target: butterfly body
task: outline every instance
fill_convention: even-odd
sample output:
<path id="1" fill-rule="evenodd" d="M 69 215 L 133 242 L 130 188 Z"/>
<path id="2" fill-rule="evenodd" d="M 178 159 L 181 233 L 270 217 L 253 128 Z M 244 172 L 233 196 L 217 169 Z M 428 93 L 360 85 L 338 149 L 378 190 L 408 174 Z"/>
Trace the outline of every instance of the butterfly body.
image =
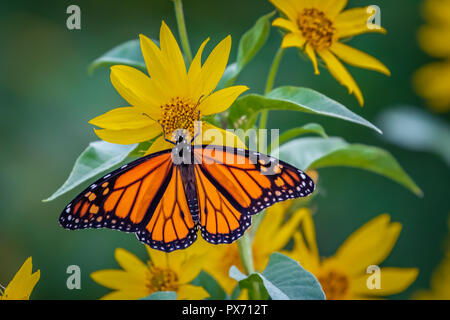
<path id="1" fill-rule="evenodd" d="M 91 185 L 66 206 L 60 217 L 60 225 L 66 229 L 107 228 L 136 233 L 138 239 L 153 248 L 167 252 L 188 247 L 195 241 L 199 229 L 205 240 L 213 244 L 230 243 L 241 237 L 251 223 L 251 216 L 277 202 L 310 195 L 314 190 L 314 183 L 303 171 L 272 157 L 247 150 L 206 145 L 193 147 L 179 140 L 173 149 L 159 152 L 136 160 L 104 176 Z"/>

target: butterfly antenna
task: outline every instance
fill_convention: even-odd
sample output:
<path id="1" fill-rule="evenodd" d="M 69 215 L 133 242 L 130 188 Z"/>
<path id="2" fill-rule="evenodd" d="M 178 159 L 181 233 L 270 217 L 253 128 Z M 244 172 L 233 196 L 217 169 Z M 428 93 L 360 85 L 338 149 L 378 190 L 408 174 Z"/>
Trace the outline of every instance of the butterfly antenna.
<path id="1" fill-rule="evenodd" d="M 147 114 L 146 113 L 142 113 L 142 115 L 146 116 L 152 120 L 155 121 L 159 123 L 159 119 L 158 121 L 155 120 Z"/>
<path id="2" fill-rule="evenodd" d="M 165 141 L 166 141 L 172 144 L 176 145 L 176 143 L 166 138 L 165 132 L 165 128 L 163 124 L 161 124 L 160 120 L 156 121 L 159 123 L 157 124 L 160 124 L 162 128 L 163 134 Z"/>

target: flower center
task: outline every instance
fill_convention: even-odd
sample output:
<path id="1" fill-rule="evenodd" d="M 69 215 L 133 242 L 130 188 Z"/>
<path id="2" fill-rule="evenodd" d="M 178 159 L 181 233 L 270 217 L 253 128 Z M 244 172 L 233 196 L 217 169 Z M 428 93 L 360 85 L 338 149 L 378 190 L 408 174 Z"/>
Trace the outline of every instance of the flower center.
<path id="1" fill-rule="evenodd" d="M 164 269 L 157 267 L 152 266 L 150 269 L 149 278 L 148 276 L 147 286 L 151 292 L 162 291 L 177 291 L 179 286 L 178 282 L 178 278 L 177 274 L 173 271 L 169 269 Z"/>
<path id="2" fill-rule="evenodd" d="M 190 137 L 194 137 L 194 123 L 200 120 L 200 114 L 198 108 L 198 103 L 194 102 L 190 99 L 185 99 L 178 97 L 175 98 L 172 98 L 170 102 L 163 105 L 161 105 L 162 113 L 162 117 L 160 123 L 163 127 L 164 132 L 167 139 L 173 139 L 172 135 L 175 131 L 179 129 L 183 129 L 189 131 Z"/>
<path id="3" fill-rule="evenodd" d="M 297 21 L 298 26 L 306 40 L 313 48 L 317 50 L 329 48 L 333 42 L 333 36 L 335 32 L 332 21 L 327 18 L 324 12 L 319 10 L 315 8 L 305 8 L 302 13 L 299 14 Z"/>
<path id="4" fill-rule="evenodd" d="M 349 290 L 349 281 L 347 276 L 339 272 L 337 272 L 332 270 L 317 277 L 323 289 L 328 300 L 340 300 L 345 298 Z"/>

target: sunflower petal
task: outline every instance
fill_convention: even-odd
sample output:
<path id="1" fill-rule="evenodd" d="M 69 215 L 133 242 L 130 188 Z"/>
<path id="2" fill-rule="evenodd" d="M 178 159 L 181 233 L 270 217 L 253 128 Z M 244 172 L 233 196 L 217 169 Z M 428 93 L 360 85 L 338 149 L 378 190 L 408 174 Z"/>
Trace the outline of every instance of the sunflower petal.
<path id="1" fill-rule="evenodd" d="M 161 100 L 168 101 L 171 96 L 170 88 L 172 88 L 177 84 L 170 81 L 174 78 L 171 73 L 172 69 L 167 67 L 167 62 L 160 49 L 155 43 L 144 35 L 140 34 L 140 44 L 143 56 L 147 67 L 148 73 L 152 79 L 154 85 L 162 96 L 165 98 Z"/>
<path id="2" fill-rule="evenodd" d="M 138 107 L 144 110 L 148 110 L 151 114 L 152 109 L 159 109 L 159 107 L 165 99 L 159 94 L 159 90 L 154 86 L 154 82 L 142 72 L 132 67 L 121 65 L 111 66 L 111 73 L 110 77 L 113 85 L 120 95 L 129 103 L 133 106 Z"/>
<path id="3" fill-rule="evenodd" d="M 167 24 L 163 21 L 161 25 L 160 34 L 160 42 L 161 50 L 162 54 L 166 57 L 166 61 L 172 70 L 172 73 L 174 77 L 173 81 L 177 83 L 177 87 L 179 90 L 187 87 L 187 76 L 185 62 L 179 46 Z M 184 92 L 180 92 L 179 95 L 184 95 Z"/>
<path id="4" fill-rule="evenodd" d="M 339 60 L 328 50 L 322 50 L 317 52 L 326 64 L 329 71 L 336 79 L 340 83 L 348 88 L 350 94 L 354 93 L 360 105 L 363 106 L 364 100 L 361 91 L 353 78 L 347 70 Z"/>
<path id="5" fill-rule="evenodd" d="M 166 141 L 164 137 L 165 136 L 161 136 L 157 138 L 150 147 L 145 154 L 146 155 L 147 155 L 161 151 L 171 149 L 174 147 L 174 144 L 172 144 Z"/>
<path id="6" fill-rule="evenodd" d="M 224 111 L 230 107 L 232 103 L 236 100 L 238 96 L 249 89 L 247 86 L 232 86 L 215 92 L 204 99 L 199 106 L 200 113 L 205 116 L 207 115 L 219 113 Z"/>
<path id="7" fill-rule="evenodd" d="M 91 278 L 96 282 L 101 285 L 110 289 L 122 290 L 130 294 L 134 292 L 139 296 L 144 297 L 148 294 L 148 290 L 145 284 L 147 280 L 145 276 L 121 270 L 108 269 L 106 270 L 102 270 L 91 273 Z"/>
<path id="8" fill-rule="evenodd" d="M 271 242 L 269 246 L 272 248 L 271 252 L 279 251 L 282 250 L 293 236 L 293 235 L 298 228 L 301 221 L 309 214 L 309 209 L 303 208 L 296 211 L 288 220 L 288 221 L 281 226 L 278 231 L 273 237 Z"/>
<path id="9" fill-rule="evenodd" d="M 178 297 L 176 298 L 179 300 L 202 300 L 209 297 L 209 295 L 206 291 L 206 290 L 201 287 L 188 284 L 185 284 L 180 286 L 177 292 Z"/>
<path id="10" fill-rule="evenodd" d="M 414 282 L 418 275 L 418 269 L 414 268 L 381 268 L 380 273 L 381 278 L 380 289 L 368 289 L 367 281 L 370 275 L 361 276 L 352 281 L 352 290 L 355 294 L 359 295 L 370 296 L 386 296 L 399 293 L 405 290 Z"/>
<path id="11" fill-rule="evenodd" d="M 185 260 L 181 266 L 180 278 L 179 279 L 180 283 L 189 283 L 197 277 L 200 272 L 203 268 L 205 261 L 201 258 L 202 257 L 197 255 L 193 255 L 191 256 Z"/>
<path id="12" fill-rule="evenodd" d="M 126 129 L 137 129 L 149 126 L 156 123 L 151 119 L 143 113 L 140 109 L 133 107 L 123 107 L 121 108 L 117 108 L 107 112 L 97 117 L 90 120 L 89 123 L 98 127 L 105 129 L 119 130 Z"/>
<path id="13" fill-rule="evenodd" d="M 306 41 L 302 36 L 297 33 L 287 33 L 283 38 L 281 46 L 283 48 L 295 47 L 302 48 L 304 45 Z"/>
<path id="14" fill-rule="evenodd" d="M 371 265 L 377 265 L 386 259 L 392 250 L 396 243 L 401 230 L 401 224 L 397 223 L 390 223 L 389 215 L 380 215 L 380 216 L 368 222 L 350 236 L 341 246 L 336 253 L 335 258 L 341 264 L 347 266 L 347 272 L 354 274 L 358 274 L 366 271 L 367 267 Z"/>
<path id="15" fill-rule="evenodd" d="M 40 270 L 38 270 L 34 273 L 32 273 L 32 259 L 30 256 L 24 263 L 15 275 L 6 288 L 4 292 L 3 298 L 11 300 L 28 300 L 35 286 L 40 278 Z"/>
<path id="16" fill-rule="evenodd" d="M 354 66 L 365 69 L 377 71 L 386 75 L 390 76 L 391 74 L 389 70 L 385 65 L 375 58 L 361 51 L 339 42 L 335 42 L 330 49 L 334 54 L 342 60 L 347 63 Z"/>
<path id="17" fill-rule="evenodd" d="M 288 31 L 294 32 L 298 32 L 299 30 L 298 26 L 293 22 L 290 20 L 282 18 L 277 18 L 272 22 L 272 26 L 282 28 Z"/>
<path id="18" fill-rule="evenodd" d="M 207 38 L 201 45 L 198 50 L 189 68 L 188 75 L 189 84 L 191 89 L 191 94 L 194 89 L 198 87 L 199 83 L 196 82 L 197 78 L 198 79 L 201 72 L 202 66 L 202 54 L 204 49 L 206 45 L 209 41 L 211 39 Z"/>
<path id="19" fill-rule="evenodd" d="M 314 50 L 310 44 L 307 44 L 305 48 L 305 51 L 308 56 L 310 59 L 312 61 L 316 76 L 320 74 L 318 67 L 318 65 L 316 55 Z"/>
<path id="20" fill-rule="evenodd" d="M 344 9 L 348 2 L 348 0 L 321 0 L 321 7 L 325 12 L 329 18 L 334 18 L 338 14 Z"/>
<path id="21" fill-rule="evenodd" d="M 125 271 L 137 273 L 143 273 L 147 270 L 147 266 L 138 258 L 133 254 L 126 250 L 121 248 L 117 248 L 115 251 L 115 258 L 116 260 L 119 264 Z"/>
<path id="22" fill-rule="evenodd" d="M 164 252 L 159 250 L 153 249 L 148 246 L 145 246 L 150 259 L 154 266 L 162 267 L 166 268 L 168 267 L 167 254 Z"/>
<path id="23" fill-rule="evenodd" d="M 373 14 L 366 6 L 365 8 L 355 8 L 347 10 L 339 14 L 336 18 L 335 22 L 335 26 L 337 30 L 337 37 L 340 38 L 350 37 L 365 33 L 373 32 L 386 33 L 386 30 L 380 26 L 369 28 L 370 23 L 370 19 Z"/>
<path id="24" fill-rule="evenodd" d="M 289 0 L 269 0 L 276 8 L 282 12 L 292 20 L 295 20 L 297 15 L 297 9 L 296 4 Z"/>
<path id="25" fill-rule="evenodd" d="M 217 85 L 221 78 L 225 70 L 228 61 L 229 55 L 231 48 L 231 36 L 228 36 L 224 39 L 214 48 L 202 67 L 201 71 L 195 80 L 199 85 L 197 89 L 193 95 L 193 97 L 208 96 L 214 89 Z"/>
<path id="26" fill-rule="evenodd" d="M 246 149 L 246 145 L 242 142 L 240 138 L 230 131 L 219 128 L 213 125 L 209 124 L 205 122 L 202 122 L 202 134 L 197 137 L 194 142 L 197 145 L 212 145 L 225 146 L 235 148 L 241 148 Z"/>
<path id="27" fill-rule="evenodd" d="M 111 143 L 122 144 L 131 144 L 143 142 L 151 139 L 157 136 L 161 133 L 161 127 L 157 122 L 149 126 L 136 129 L 110 130 L 112 129 L 94 129 L 94 131 L 99 138 L 103 140 Z"/>

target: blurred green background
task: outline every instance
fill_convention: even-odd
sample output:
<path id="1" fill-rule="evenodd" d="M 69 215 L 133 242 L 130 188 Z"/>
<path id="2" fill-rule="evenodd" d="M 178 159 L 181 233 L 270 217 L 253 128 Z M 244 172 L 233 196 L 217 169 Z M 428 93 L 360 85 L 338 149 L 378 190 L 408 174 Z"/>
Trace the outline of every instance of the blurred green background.
<path id="1" fill-rule="evenodd" d="M 108 291 L 91 280 L 89 274 L 94 270 L 117 267 L 112 254 L 116 247 L 123 247 L 145 258 L 145 249 L 133 235 L 107 230 L 64 231 L 58 224 L 59 212 L 82 188 L 73 191 L 50 203 L 41 203 L 66 180 L 76 158 L 90 142 L 97 139 L 88 120 L 112 108 L 126 105 L 109 81 L 109 70 L 103 69 L 88 77 L 87 66 L 96 58 L 116 45 L 130 39 L 137 39 L 139 32 L 157 39 L 161 20 L 165 20 L 175 33 L 176 27 L 172 2 L 168 0 L 116 1 L 10 1 L 0 3 L 0 97 L 1 101 L 0 126 L 1 155 L 0 160 L 0 283 L 6 285 L 28 256 L 33 256 L 33 265 L 41 270 L 41 279 L 31 297 L 41 299 L 97 299 Z M 375 216 L 386 212 L 403 224 L 403 230 L 395 248 L 383 266 L 417 267 L 421 270 L 417 281 L 405 292 L 393 298 L 408 298 L 416 289 L 428 287 L 432 271 L 442 259 L 449 211 L 450 171 L 445 162 L 433 154 L 408 151 L 385 142 L 381 136 L 363 127 L 340 121 L 297 113 L 271 113 L 269 126 L 282 129 L 314 121 L 323 125 L 330 136 L 341 136 L 350 142 L 366 143 L 388 149 L 426 194 L 422 199 L 390 180 L 361 170 L 341 168 L 319 170 L 322 190 L 316 201 L 318 211 L 315 218 L 321 255 L 332 255 L 350 233 Z M 355 37 L 350 44 L 377 57 L 389 67 L 393 75 L 389 78 L 374 72 L 348 67 L 360 85 L 366 100 L 364 108 L 358 106 L 356 100 L 323 69 L 320 76 L 314 76 L 311 62 L 299 59 L 295 50 L 289 50 L 282 63 L 276 86 L 289 84 L 313 88 L 344 104 L 370 121 L 374 121 L 381 111 L 398 104 L 406 104 L 426 108 L 423 101 L 414 94 L 411 83 L 412 72 L 431 59 L 417 46 L 416 31 L 423 22 L 420 12 L 421 0 L 371 1 L 349 1 L 349 7 L 377 4 L 381 7 L 381 23 L 388 31 L 387 35 L 372 34 Z M 187 27 L 194 52 L 206 37 L 212 37 L 209 50 L 229 33 L 233 38 L 232 59 L 236 56 L 237 40 L 261 16 L 274 8 L 265 0 L 184 0 Z M 272 29 L 270 40 L 238 79 L 238 83 L 250 86 L 252 92 L 262 92 L 270 63 L 280 43 L 279 31 Z M 66 267 L 72 264 L 80 265 L 82 273 L 82 289 L 69 291 L 66 287 Z M 67 30 L 66 25 L 66 9 L 72 3 L 81 7 L 81 30 Z M 449 122 L 447 114 L 438 116 Z"/>

